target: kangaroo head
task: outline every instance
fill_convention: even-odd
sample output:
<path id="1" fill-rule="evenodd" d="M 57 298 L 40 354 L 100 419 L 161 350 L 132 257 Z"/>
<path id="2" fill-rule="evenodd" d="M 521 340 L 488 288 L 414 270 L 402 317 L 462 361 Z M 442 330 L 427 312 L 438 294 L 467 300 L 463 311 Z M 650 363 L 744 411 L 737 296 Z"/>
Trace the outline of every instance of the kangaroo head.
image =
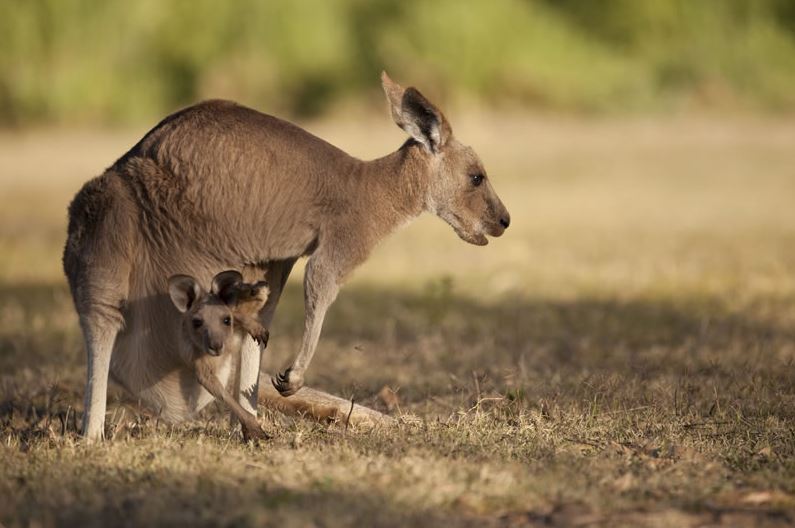
<path id="1" fill-rule="evenodd" d="M 210 292 L 206 292 L 194 277 L 186 275 L 175 275 L 169 278 L 169 295 L 176 308 L 183 313 L 183 334 L 193 346 L 214 356 L 220 355 L 225 346 L 235 337 L 233 309 L 236 303 L 237 285 L 243 280 L 239 272 L 231 270 L 219 273 L 213 278 Z"/>
<path id="2" fill-rule="evenodd" d="M 489 242 L 485 235 L 500 237 L 511 222 L 509 213 L 492 187 L 482 163 L 472 148 L 461 143 L 453 135 L 450 124 L 442 113 L 414 87 L 404 88 L 392 81 L 384 71 L 382 75 L 382 85 L 388 99 L 394 121 L 418 143 L 422 146 L 428 165 L 427 193 L 425 199 L 425 209 L 435 214 L 448 223 L 463 240 L 476 245 L 485 245 Z"/>

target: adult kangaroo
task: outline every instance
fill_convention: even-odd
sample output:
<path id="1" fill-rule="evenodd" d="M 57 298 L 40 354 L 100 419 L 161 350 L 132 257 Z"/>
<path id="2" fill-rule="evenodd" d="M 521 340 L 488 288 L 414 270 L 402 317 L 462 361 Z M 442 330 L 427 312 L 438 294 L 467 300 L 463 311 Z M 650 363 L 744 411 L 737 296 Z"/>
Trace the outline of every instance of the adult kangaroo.
<path id="1" fill-rule="evenodd" d="M 187 417 L 213 399 L 173 355 L 178 346 L 179 318 L 168 299 L 168 276 L 187 273 L 205 284 L 221 269 L 244 269 L 247 281 L 267 278 L 272 293 L 259 315 L 263 326 L 268 329 L 288 275 L 298 257 L 309 256 L 304 278 L 305 328 L 301 347 L 286 370 L 272 381 L 283 397 L 298 391 L 317 345 L 326 311 L 335 299 L 340 284 L 382 238 L 426 210 L 444 219 L 463 240 L 478 245 L 487 245 L 486 235 L 500 236 L 509 225 L 509 214 L 493 189 L 475 152 L 455 139 L 446 117 L 414 87 L 403 89 L 384 73 L 381 78 L 394 121 L 411 136 L 397 151 L 374 161 L 361 161 L 292 124 L 227 101 L 207 101 L 168 116 L 100 176 L 86 183 L 70 204 L 68 234 L 63 261 L 86 344 L 88 365 L 83 434 L 91 440 L 103 438 L 108 375 L 171 421 Z M 249 338 L 241 358 L 239 397 L 244 407 L 255 414 L 260 362 L 259 348 Z M 223 383 L 229 373 L 218 373 Z"/>

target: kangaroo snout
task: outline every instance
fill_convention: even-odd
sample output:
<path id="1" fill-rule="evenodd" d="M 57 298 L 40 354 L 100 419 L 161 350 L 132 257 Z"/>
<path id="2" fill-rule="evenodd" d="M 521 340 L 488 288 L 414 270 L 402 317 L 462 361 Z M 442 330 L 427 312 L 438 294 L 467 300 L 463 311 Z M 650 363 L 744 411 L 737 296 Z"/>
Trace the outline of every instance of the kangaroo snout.
<path id="1" fill-rule="evenodd" d="M 489 223 L 491 228 L 487 230 L 491 236 L 497 237 L 501 236 L 511 223 L 510 215 L 504 205 L 499 203 Z"/>
<path id="2" fill-rule="evenodd" d="M 207 343 L 207 351 L 209 355 L 215 356 L 219 356 L 222 352 L 224 347 L 223 343 L 211 341 Z"/>

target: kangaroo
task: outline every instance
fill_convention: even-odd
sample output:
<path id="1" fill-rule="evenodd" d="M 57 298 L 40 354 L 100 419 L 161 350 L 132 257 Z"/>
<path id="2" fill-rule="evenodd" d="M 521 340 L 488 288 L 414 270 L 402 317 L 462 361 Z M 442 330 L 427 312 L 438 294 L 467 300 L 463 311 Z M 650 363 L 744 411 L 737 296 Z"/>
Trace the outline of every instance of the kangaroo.
<path id="1" fill-rule="evenodd" d="M 304 278 L 305 322 L 302 344 L 288 366 L 271 381 L 282 396 L 292 396 L 300 387 L 317 346 L 324 318 L 342 283 L 385 236 L 427 210 L 441 218 L 465 241 L 480 246 L 503 234 L 511 219 L 473 149 L 456 140 L 446 116 L 414 87 L 403 88 L 382 73 L 382 84 L 394 122 L 410 136 L 394 153 L 371 161 L 360 161 L 293 124 L 228 101 L 205 101 L 165 118 L 105 172 L 84 185 L 69 207 L 69 225 L 63 263 L 85 340 L 88 360 L 83 433 L 90 440 L 103 439 L 107 386 L 109 375 L 168 420 L 182 420 L 211 400 L 186 367 L 167 351 L 176 349 L 180 323 L 167 298 L 167 276 L 186 272 L 206 284 L 218 269 L 242 269 L 247 281 L 267 279 L 272 290 L 258 320 L 268 330 L 287 278 L 297 258 L 308 257 Z M 239 403 L 255 414 L 261 350 L 248 338 L 241 353 Z M 227 369 L 219 368 L 218 379 L 226 384 Z"/>
<path id="2" fill-rule="evenodd" d="M 174 305 L 182 314 L 180 355 L 186 366 L 193 369 L 197 382 L 215 398 L 224 402 L 241 424 L 244 440 L 269 438 L 257 421 L 256 416 L 242 407 L 236 398 L 231 396 L 216 375 L 218 358 L 222 355 L 232 355 L 234 361 L 239 355 L 245 333 L 255 332 L 260 343 L 267 340 L 267 334 L 253 317 L 265 303 L 268 289 L 261 283 L 254 285 L 242 283 L 242 276 L 239 272 L 231 270 L 217 274 L 213 279 L 210 291 L 205 291 L 196 279 L 187 275 L 174 275 L 168 279 L 170 297 Z"/>

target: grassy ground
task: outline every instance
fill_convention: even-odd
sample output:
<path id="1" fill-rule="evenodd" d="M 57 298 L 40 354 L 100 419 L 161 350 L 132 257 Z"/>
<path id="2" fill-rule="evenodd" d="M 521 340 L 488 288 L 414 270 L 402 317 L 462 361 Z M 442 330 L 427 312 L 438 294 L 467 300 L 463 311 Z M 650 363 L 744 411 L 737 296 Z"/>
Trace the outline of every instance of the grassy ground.
<path id="1" fill-rule="evenodd" d="M 397 415 L 412 415 L 394 430 L 352 431 L 266 413 L 263 422 L 276 437 L 264 446 L 243 445 L 217 406 L 192 423 L 166 426 L 113 392 L 108 418 L 112 440 L 96 448 L 83 446 L 74 432 L 82 407 L 84 360 L 80 334 L 59 266 L 67 202 L 85 179 L 99 172 L 144 132 L 38 131 L 0 137 L 0 524 L 7 526 L 188 524 L 192 525 L 379 526 L 651 525 L 662 526 L 747 525 L 780 526 L 795 520 L 795 122 L 699 120 L 602 122 L 495 116 L 458 121 L 457 133 L 479 150 L 514 219 L 508 233 L 485 248 L 466 246 L 440 221 L 426 217 L 384 243 L 343 290 L 329 316 L 307 383 L 385 410 L 377 394 L 385 385 L 398 391 Z M 361 157 L 374 157 L 399 144 L 401 135 L 383 119 L 367 123 L 314 123 L 309 128 Z M 298 271 L 289 286 L 272 333 L 270 366 L 278 365 L 299 345 L 302 322 Z"/>

